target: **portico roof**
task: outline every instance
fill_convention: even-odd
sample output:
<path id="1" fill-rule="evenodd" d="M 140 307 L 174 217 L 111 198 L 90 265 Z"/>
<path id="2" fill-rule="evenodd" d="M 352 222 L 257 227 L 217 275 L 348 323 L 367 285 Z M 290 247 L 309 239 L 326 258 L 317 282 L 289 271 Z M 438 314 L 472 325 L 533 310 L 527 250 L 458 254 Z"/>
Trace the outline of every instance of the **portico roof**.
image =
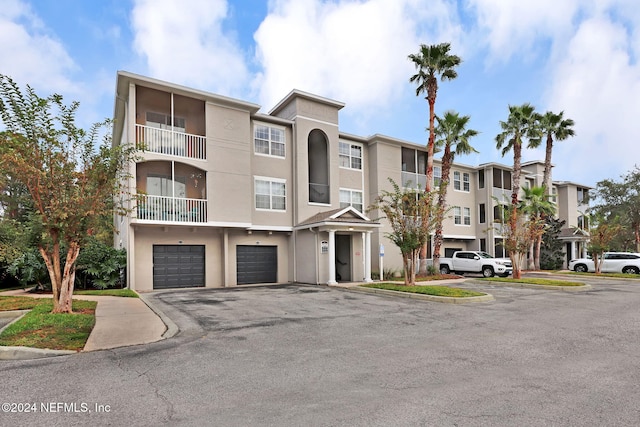
<path id="1" fill-rule="evenodd" d="M 317 213 L 317 214 L 300 223 L 295 229 L 306 229 L 316 227 L 325 227 L 329 226 L 344 227 L 356 227 L 360 229 L 375 228 L 381 227 L 381 224 L 372 220 L 358 211 L 354 208 L 350 206 L 349 207 L 341 208 Z"/>

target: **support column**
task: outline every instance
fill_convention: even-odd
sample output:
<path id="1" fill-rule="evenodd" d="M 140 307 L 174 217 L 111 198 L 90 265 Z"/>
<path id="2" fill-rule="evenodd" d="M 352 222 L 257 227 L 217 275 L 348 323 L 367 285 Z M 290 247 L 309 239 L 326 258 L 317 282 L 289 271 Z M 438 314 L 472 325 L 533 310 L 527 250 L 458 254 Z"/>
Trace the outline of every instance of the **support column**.
<path id="1" fill-rule="evenodd" d="M 368 283 L 372 282 L 371 275 L 371 253 L 372 255 L 371 246 L 371 237 L 372 231 L 368 231 L 362 234 L 365 236 L 364 243 L 364 255 L 365 267 L 364 271 L 365 273 L 364 282 Z"/>
<path id="2" fill-rule="evenodd" d="M 336 250 L 335 247 L 335 230 L 329 230 L 329 254 L 328 252 L 329 258 L 328 260 L 329 264 L 329 279 L 327 283 L 328 285 L 332 285 L 337 284 L 336 278 L 335 255 Z"/>

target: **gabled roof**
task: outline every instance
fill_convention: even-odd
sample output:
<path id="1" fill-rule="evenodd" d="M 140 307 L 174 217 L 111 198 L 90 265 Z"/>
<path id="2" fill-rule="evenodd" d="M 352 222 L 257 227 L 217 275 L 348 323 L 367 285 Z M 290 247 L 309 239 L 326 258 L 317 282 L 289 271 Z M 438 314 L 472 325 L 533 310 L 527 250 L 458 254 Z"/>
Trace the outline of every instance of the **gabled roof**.
<path id="1" fill-rule="evenodd" d="M 558 236 L 560 239 L 581 238 L 587 238 L 591 235 L 586 231 L 576 227 L 571 227 L 569 228 L 563 228 Z"/>
<path id="2" fill-rule="evenodd" d="M 381 226 L 380 223 L 373 221 L 352 207 L 350 206 L 343 208 L 335 209 L 323 212 L 320 212 L 304 221 L 299 224 L 297 228 L 307 228 L 330 225 L 340 225 L 377 227 Z"/>

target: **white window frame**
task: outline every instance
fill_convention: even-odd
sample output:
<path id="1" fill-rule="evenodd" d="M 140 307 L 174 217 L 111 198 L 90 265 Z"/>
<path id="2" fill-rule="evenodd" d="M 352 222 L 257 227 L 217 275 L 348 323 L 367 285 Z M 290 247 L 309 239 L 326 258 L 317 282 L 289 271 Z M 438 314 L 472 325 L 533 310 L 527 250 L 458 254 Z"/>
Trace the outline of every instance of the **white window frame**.
<path id="1" fill-rule="evenodd" d="M 254 154 L 262 156 L 284 159 L 286 158 L 286 128 L 262 122 L 254 122 L 253 140 Z M 257 150 L 257 140 L 263 141 L 268 143 L 268 154 Z M 258 128 L 268 128 L 268 136 L 266 140 L 264 137 L 258 137 Z M 282 133 L 282 141 L 276 141 L 273 137 L 273 131 L 278 131 Z M 273 145 L 280 145 L 281 143 L 283 154 L 274 154 L 277 148 Z"/>
<path id="2" fill-rule="evenodd" d="M 362 145 L 357 143 L 344 141 L 339 141 L 339 162 L 340 168 L 347 169 L 362 171 L 363 169 L 363 154 L 364 150 Z M 354 156 L 352 151 L 355 146 L 358 150 L 359 148 L 360 156 Z M 347 158 L 349 166 L 342 166 L 342 160 Z M 359 167 L 354 167 L 354 160 L 359 159 Z M 348 146 L 348 153 L 343 153 L 343 149 L 345 145 Z"/>
<path id="3" fill-rule="evenodd" d="M 433 166 L 433 186 L 435 187 L 439 187 L 442 181 L 442 170 L 441 166 Z M 438 173 L 435 172 L 437 171 Z"/>
<path id="4" fill-rule="evenodd" d="M 254 199 L 255 209 L 259 211 L 280 212 L 286 212 L 287 206 L 287 202 L 286 179 L 274 178 L 270 177 L 254 176 Z M 269 207 L 258 207 L 258 203 L 257 199 L 259 195 L 262 196 L 269 196 Z M 263 182 L 269 184 L 269 193 L 258 193 L 258 182 Z M 274 208 L 274 197 L 284 197 L 284 209 Z M 274 194 L 274 184 L 284 184 L 284 195 Z"/>
<path id="5" fill-rule="evenodd" d="M 339 199 L 340 207 L 343 208 L 348 206 L 343 206 L 343 204 L 347 204 L 353 207 L 360 212 L 363 213 L 364 207 L 364 195 L 363 191 L 358 189 L 340 188 L 339 191 Z M 354 196 L 353 198 L 354 193 L 359 193 L 361 199 L 360 210 L 354 203 Z M 345 200 L 343 200 L 343 195 L 345 195 L 348 194 L 348 202 Z"/>
<path id="6" fill-rule="evenodd" d="M 459 191 L 461 191 L 462 186 L 461 183 L 461 172 L 457 171 L 454 171 L 453 174 L 453 182 L 454 190 Z"/>
<path id="7" fill-rule="evenodd" d="M 470 192 L 470 175 L 468 172 L 464 172 L 462 175 L 462 191 L 466 192 Z"/>
<path id="8" fill-rule="evenodd" d="M 462 211 L 461 207 L 457 206 L 455 206 L 453 207 L 454 219 L 454 224 L 457 225 L 462 225 Z"/>
<path id="9" fill-rule="evenodd" d="M 471 209 L 468 207 L 453 206 L 454 225 L 459 226 L 471 226 Z"/>

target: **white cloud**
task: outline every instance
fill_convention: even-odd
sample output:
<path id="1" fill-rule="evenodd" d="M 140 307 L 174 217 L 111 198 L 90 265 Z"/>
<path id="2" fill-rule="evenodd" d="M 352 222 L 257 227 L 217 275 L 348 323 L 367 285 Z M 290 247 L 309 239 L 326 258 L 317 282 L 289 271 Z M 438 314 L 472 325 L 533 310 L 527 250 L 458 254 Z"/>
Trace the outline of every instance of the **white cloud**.
<path id="1" fill-rule="evenodd" d="M 468 5 L 476 11 L 478 28 L 483 37 L 482 43 L 486 44 L 489 49 L 488 61 L 492 63 L 506 63 L 514 55 L 519 55 L 533 60 L 536 43 L 542 40 L 561 37 L 571 30 L 573 18 L 580 4 L 580 0 L 521 0 L 515 1 L 493 0 L 467 0 Z M 546 48 L 540 50 L 546 53 Z"/>
<path id="2" fill-rule="evenodd" d="M 453 41 L 454 49 L 460 33 L 455 6 L 450 7 L 446 1 L 431 1 L 427 8 L 420 0 L 380 0 L 325 2 L 317 0 L 280 0 L 272 3 L 268 14 L 255 34 L 257 60 L 264 68 L 253 83 L 264 108 L 269 109 L 293 88 L 307 91 L 345 102 L 349 108 L 344 112 L 365 117 L 390 109 L 390 104 L 412 88 L 407 81 L 415 70 L 406 56 L 417 51 L 420 43 L 430 44 L 445 41 Z"/>
<path id="3" fill-rule="evenodd" d="M 190 0 L 187 4 L 173 0 L 136 0 L 132 12 L 132 27 L 134 34 L 134 47 L 137 53 L 145 57 L 151 76 L 225 94 L 232 94 L 241 88 L 249 79 L 242 52 L 235 41 L 224 33 L 222 25 L 227 15 L 227 4 L 225 0 Z"/>
<path id="4" fill-rule="evenodd" d="M 21 85 L 29 84 L 43 96 L 53 92 L 78 94 L 77 86 L 66 75 L 77 67 L 61 42 L 49 32 L 43 23 L 33 12 L 29 5 L 19 0 L 6 0 L 0 9 L 0 41 L 0 56 L 2 60 L 2 68 L 0 72 L 11 77 Z"/>
<path id="5" fill-rule="evenodd" d="M 612 19 L 610 15 L 604 13 L 583 21 L 566 48 L 566 55 L 555 69 L 547 96 L 549 108 L 554 111 L 565 110 L 565 116 L 575 119 L 577 135 L 570 141 L 559 143 L 554 151 L 554 156 L 566 179 L 573 179 L 588 183 L 607 178 L 615 178 L 633 168 L 634 164 L 640 164 L 640 147 L 636 125 L 640 108 L 640 66 L 637 61 L 639 53 L 637 41 L 632 40 L 634 34 L 625 23 Z M 636 20 L 634 24 L 637 32 L 640 20 Z"/>

